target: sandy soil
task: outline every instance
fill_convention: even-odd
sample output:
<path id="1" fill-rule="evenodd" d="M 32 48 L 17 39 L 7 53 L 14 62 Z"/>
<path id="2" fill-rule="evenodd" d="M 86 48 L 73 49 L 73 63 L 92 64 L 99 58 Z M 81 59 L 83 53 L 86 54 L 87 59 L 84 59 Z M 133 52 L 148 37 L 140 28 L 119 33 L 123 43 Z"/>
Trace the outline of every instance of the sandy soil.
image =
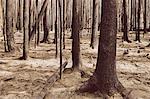
<path id="1" fill-rule="evenodd" d="M 34 40 L 32 43 L 30 49 L 30 59 L 25 61 L 17 59 L 22 56 L 22 33 L 17 32 L 15 35 L 16 44 L 18 48 L 17 49 L 16 53 L 4 53 L 3 42 L 3 37 L 0 37 L 0 99 L 37 99 L 36 95 L 40 92 L 45 85 L 47 80 L 59 67 L 59 58 L 55 60 L 55 45 L 51 42 L 53 42 L 53 33 L 51 32 L 49 37 L 50 41 L 50 44 L 41 44 L 35 48 L 34 45 Z M 122 42 L 121 37 L 122 33 L 118 33 L 117 54 L 117 72 L 119 79 L 122 83 L 128 90 L 132 90 L 131 94 L 132 93 L 135 99 L 150 99 L 150 47 L 145 47 L 149 42 L 150 34 L 146 34 L 142 39 L 142 43 L 138 43 L 133 41 L 134 39 L 134 34 L 130 32 L 130 39 L 134 42 L 130 43 Z M 64 73 L 62 80 L 57 81 L 51 88 L 47 85 L 47 93 L 44 99 L 101 99 L 101 95 L 98 93 L 91 94 L 87 93 L 76 93 L 75 90 L 81 86 L 89 77 L 83 77 L 78 73 L 70 73 L 72 74 Z M 89 46 L 90 40 L 90 35 L 83 31 L 81 41 L 81 49 L 82 69 L 89 74 L 92 75 L 95 68 L 96 61 L 97 55 L 97 49 L 92 50 Z M 67 38 L 66 43 L 66 48 L 63 52 L 63 58 L 64 56 L 63 63 L 66 59 L 69 61 L 68 68 L 72 66 L 71 59 L 71 39 L 69 39 L 70 33 L 65 37 Z M 111 99 L 121 99 L 120 95 L 116 95 Z M 127 54 L 122 54 L 128 50 L 130 52 Z"/>

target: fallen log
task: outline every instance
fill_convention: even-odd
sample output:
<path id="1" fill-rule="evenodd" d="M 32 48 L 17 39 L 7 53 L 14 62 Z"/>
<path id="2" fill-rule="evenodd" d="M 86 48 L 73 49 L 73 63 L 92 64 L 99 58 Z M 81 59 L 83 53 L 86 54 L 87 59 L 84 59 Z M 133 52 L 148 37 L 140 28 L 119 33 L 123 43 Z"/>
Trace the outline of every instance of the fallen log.
<path id="1" fill-rule="evenodd" d="M 60 68 L 57 70 L 56 71 L 53 75 L 48 78 L 45 85 L 39 93 L 35 96 L 34 95 L 32 99 L 45 99 L 46 96 L 48 92 L 47 93 L 47 88 L 51 88 L 53 86 L 56 81 L 60 79 Z M 63 64 L 62 65 L 62 70 L 63 72 L 66 67 L 68 63 L 67 61 Z"/>

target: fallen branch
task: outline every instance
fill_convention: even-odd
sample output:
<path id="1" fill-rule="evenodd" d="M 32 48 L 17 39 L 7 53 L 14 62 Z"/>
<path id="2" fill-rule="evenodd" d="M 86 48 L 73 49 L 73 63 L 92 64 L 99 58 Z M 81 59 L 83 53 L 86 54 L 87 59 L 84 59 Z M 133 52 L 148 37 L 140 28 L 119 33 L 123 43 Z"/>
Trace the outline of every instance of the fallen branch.
<path id="1" fill-rule="evenodd" d="M 56 81 L 60 79 L 60 68 L 57 70 L 56 71 L 53 75 L 48 78 L 46 84 L 45 85 L 37 96 L 33 97 L 33 99 L 45 99 L 46 96 L 48 92 L 47 93 L 47 88 L 51 88 L 54 84 Z M 62 66 L 62 70 L 63 72 L 66 67 L 68 63 L 67 60 Z"/>

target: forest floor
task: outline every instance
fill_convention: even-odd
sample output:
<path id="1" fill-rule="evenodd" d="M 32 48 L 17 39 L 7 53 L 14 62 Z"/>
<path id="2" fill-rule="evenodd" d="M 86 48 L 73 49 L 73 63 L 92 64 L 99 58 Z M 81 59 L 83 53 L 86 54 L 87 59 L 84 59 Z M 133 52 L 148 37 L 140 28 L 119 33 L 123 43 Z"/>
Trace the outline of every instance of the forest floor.
<path id="1" fill-rule="evenodd" d="M 5 53 L 3 45 L 3 37 L 0 37 L 0 99 L 39 99 L 36 97 L 40 92 L 46 84 L 47 79 L 59 68 L 59 58 L 55 59 L 55 44 L 53 44 L 53 34 L 51 31 L 49 39 L 51 44 L 41 44 L 35 48 L 34 45 L 34 40 L 32 43 L 30 49 L 30 60 L 18 60 L 22 55 L 22 33 L 15 33 L 15 38 L 16 46 L 18 47 L 16 53 Z M 120 81 L 128 90 L 132 90 L 131 94 L 132 93 L 135 99 L 150 99 L 150 47 L 145 47 L 149 42 L 150 34 L 145 34 L 144 39 L 141 34 L 141 43 L 134 42 L 135 35 L 134 33 L 130 33 L 129 37 L 133 42 L 131 43 L 122 42 L 122 33 L 118 33 L 117 40 L 117 73 Z M 81 77 L 81 73 L 75 72 L 73 73 L 64 73 L 62 79 L 57 81 L 52 87 L 46 85 L 47 91 L 45 99 L 100 99 L 101 95 L 98 93 L 91 94 L 89 93 L 76 93 L 75 90 L 81 86 L 89 77 Z M 95 69 L 97 54 L 97 48 L 92 50 L 89 46 L 90 42 L 90 34 L 88 34 L 83 31 L 81 41 L 81 54 L 82 64 L 81 69 L 87 73 L 91 75 Z M 63 61 L 68 60 L 67 68 L 72 67 L 71 58 L 71 43 L 70 34 L 67 33 L 66 38 L 66 48 L 63 52 Z M 123 99 L 119 95 L 115 95 L 113 99 Z M 123 54 L 128 50 L 129 54 Z"/>

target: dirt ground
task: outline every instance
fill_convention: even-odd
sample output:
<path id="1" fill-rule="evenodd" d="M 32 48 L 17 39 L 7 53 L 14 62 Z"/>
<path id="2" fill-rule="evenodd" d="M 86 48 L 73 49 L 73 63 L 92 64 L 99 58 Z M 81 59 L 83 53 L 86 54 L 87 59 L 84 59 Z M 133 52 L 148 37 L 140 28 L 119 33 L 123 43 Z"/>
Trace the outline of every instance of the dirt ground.
<path id="1" fill-rule="evenodd" d="M 30 49 L 30 59 L 25 61 L 26 60 L 18 60 L 22 55 L 22 33 L 17 32 L 15 35 L 15 39 L 17 50 L 15 53 L 4 53 L 3 41 L 3 37 L 0 37 L 0 99 L 40 99 L 39 97 L 35 97 L 41 92 L 43 88 L 46 84 L 47 79 L 59 68 L 59 58 L 55 59 L 55 45 L 51 42 L 53 42 L 53 32 L 51 32 L 49 38 L 51 44 L 41 44 L 35 48 L 34 45 L 34 40 L 32 43 Z M 122 83 L 128 90 L 132 90 L 131 92 L 135 99 L 150 99 L 150 47 L 145 47 L 149 42 L 150 37 L 150 33 L 144 35 L 146 36 L 141 35 L 141 44 L 134 41 L 135 35 L 132 31 L 128 37 L 134 42 L 131 43 L 122 42 L 122 33 L 118 33 L 117 40 L 118 40 L 117 45 L 117 72 L 119 79 Z M 76 72 L 69 74 L 64 72 L 62 80 L 57 81 L 52 87 L 46 85 L 47 92 L 44 98 L 47 99 L 101 99 L 101 95 L 98 93 L 91 94 L 89 93 L 76 93 L 75 90 L 79 88 L 89 77 L 81 77 L 81 74 Z M 89 47 L 90 41 L 90 34 L 84 31 L 83 30 L 81 41 L 81 54 L 82 64 L 81 69 L 88 73 L 88 74 L 92 75 L 95 68 L 97 55 L 97 48 L 93 50 Z M 71 44 L 70 33 L 68 32 L 66 36 L 66 48 L 63 52 L 63 61 L 68 60 L 67 68 L 72 67 L 71 58 Z M 123 99 L 119 95 L 115 95 L 112 99 Z M 124 53 L 128 50 L 128 54 Z"/>

